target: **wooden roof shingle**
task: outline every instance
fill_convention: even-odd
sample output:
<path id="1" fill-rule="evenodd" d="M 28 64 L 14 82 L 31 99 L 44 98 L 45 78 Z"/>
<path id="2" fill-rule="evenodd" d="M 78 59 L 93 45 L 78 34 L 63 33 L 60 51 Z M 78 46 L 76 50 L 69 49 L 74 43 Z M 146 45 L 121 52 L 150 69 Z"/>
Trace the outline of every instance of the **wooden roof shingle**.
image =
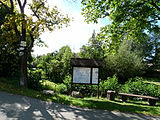
<path id="1" fill-rule="evenodd" d="M 70 62 L 71 66 L 84 67 L 102 67 L 103 65 L 103 61 L 101 60 L 92 59 L 78 58 L 72 58 Z"/>

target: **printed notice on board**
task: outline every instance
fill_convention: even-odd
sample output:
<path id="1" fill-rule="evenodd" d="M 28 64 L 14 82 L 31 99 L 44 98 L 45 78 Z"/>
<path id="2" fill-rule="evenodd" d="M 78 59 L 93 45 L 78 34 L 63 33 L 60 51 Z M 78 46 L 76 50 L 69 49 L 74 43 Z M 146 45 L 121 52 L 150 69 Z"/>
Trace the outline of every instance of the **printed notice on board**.
<path id="1" fill-rule="evenodd" d="M 90 76 L 91 68 L 79 67 L 73 67 L 73 83 L 85 83 L 90 84 Z"/>
<path id="2" fill-rule="evenodd" d="M 92 84 L 98 84 L 98 68 L 93 68 L 92 73 Z"/>

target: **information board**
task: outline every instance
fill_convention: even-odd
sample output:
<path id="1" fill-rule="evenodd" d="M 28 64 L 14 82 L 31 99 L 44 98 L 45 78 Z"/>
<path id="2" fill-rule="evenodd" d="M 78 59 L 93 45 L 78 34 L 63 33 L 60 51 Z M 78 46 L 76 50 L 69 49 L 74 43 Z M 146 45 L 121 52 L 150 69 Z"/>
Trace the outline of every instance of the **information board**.
<path id="1" fill-rule="evenodd" d="M 72 69 L 72 79 L 70 93 L 71 95 L 72 91 L 72 85 L 75 84 L 81 84 L 92 85 L 96 85 L 98 86 L 97 89 L 97 96 L 99 100 L 99 79 L 98 80 L 99 76 L 99 68 L 103 66 L 103 61 L 101 60 L 90 59 L 84 58 L 72 58 L 70 62 Z"/>
<path id="2" fill-rule="evenodd" d="M 73 67 L 73 83 L 79 83 L 90 84 L 90 76 L 91 68 L 81 67 Z"/>
<path id="3" fill-rule="evenodd" d="M 98 68 L 94 68 L 80 67 L 73 67 L 73 83 L 77 83 L 90 84 L 98 84 Z M 91 77 L 91 68 L 92 70 L 92 80 Z"/>

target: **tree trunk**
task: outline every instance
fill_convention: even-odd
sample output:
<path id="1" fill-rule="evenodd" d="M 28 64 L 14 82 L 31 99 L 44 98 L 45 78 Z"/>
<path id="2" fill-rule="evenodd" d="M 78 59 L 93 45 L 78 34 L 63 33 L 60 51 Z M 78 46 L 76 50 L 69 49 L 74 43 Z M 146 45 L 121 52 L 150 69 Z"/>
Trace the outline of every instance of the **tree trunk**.
<path id="1" fill-rule="evenodd" d="M 27 86 L 27 53 L 28 52 L 24 51 L 24 55 L 22 55 L 21 60 L 21 69 L 20 82 L 20 86 L 28 87 Z"/>

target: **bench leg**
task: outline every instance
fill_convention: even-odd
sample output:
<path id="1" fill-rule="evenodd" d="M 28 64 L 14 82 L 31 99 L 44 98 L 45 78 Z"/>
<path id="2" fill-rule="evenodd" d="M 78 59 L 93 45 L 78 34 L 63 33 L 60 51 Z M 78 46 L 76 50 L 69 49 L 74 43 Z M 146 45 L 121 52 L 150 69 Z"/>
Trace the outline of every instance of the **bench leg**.
<path id="1" fill-rule="evenodd" d="M 151 106 L 155 106 L 156 102 L 156 100 L 150 99 L 149 100 L 149 105 Z"/>
<path id="2" fill-rule="evenodd" d="M 124 102 L 128 101 L 127 100 L 127 97 L 126 96 L 122 96 L 123 103 Z"/>

